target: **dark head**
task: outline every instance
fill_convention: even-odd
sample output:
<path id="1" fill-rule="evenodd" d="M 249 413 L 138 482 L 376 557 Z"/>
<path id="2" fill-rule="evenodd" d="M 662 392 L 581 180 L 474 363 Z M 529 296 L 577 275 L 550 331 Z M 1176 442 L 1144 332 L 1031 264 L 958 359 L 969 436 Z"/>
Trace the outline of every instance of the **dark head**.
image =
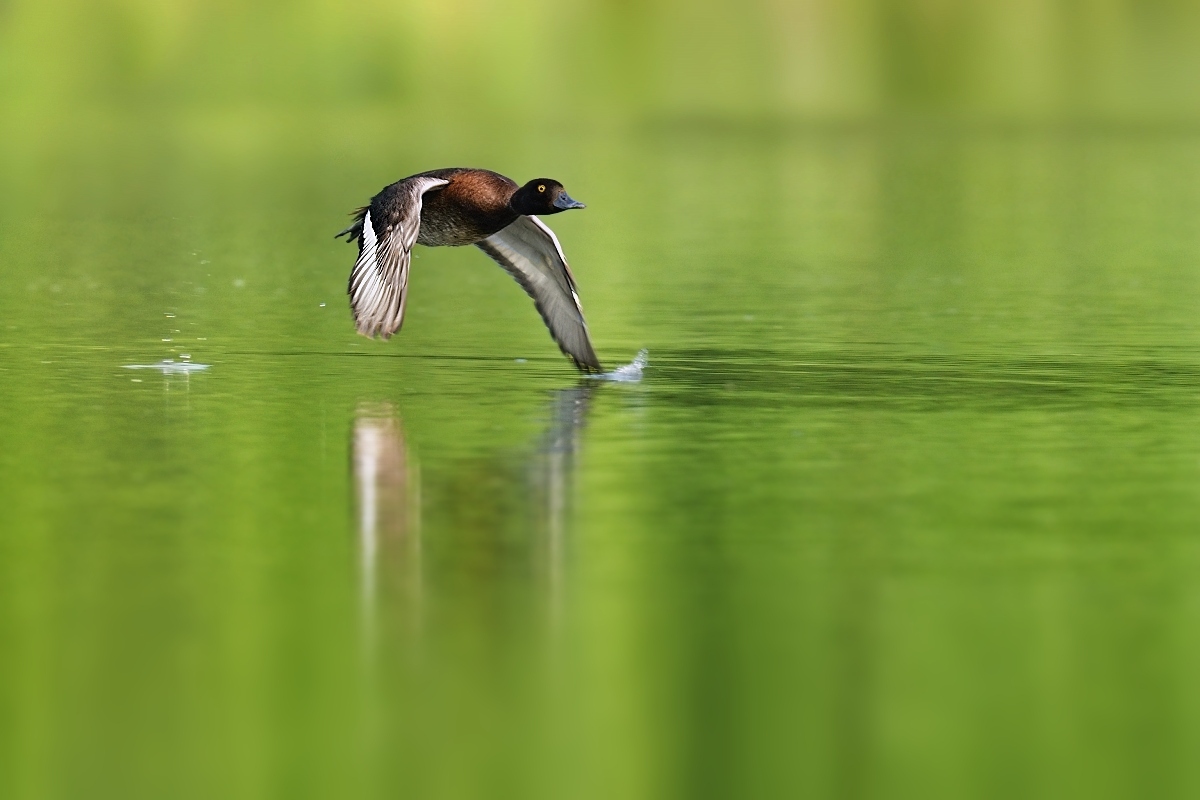
<path id="1" fill-rule="evenodd" d="M 523 215 L 548 215 L 575 208 L 585 208 L 584 204 L 573 200 L 564 189 L 561 183 L 551 179 L 540 178 L 530 181 L 516 191 L 510 200 L 509 205 L 512 210 Z"/>

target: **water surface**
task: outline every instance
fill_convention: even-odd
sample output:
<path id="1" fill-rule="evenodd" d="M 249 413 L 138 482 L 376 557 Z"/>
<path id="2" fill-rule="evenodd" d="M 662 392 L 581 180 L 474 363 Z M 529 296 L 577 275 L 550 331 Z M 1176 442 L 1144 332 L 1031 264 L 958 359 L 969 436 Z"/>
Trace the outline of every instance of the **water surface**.
<path id="1" fill-rule="evenodd" d="M 371 147 L 391 126 L 305 129 L 286 119 L 251 141 L 138 123 L 111 136 L 27 142 L 35 157 L 5 162 L 0 239 L 0 793 L 7 797 L 1018 797 L 1160 797 L 1196 791 L 1200 650 L 1200 138 L 1188 130 L 1031 127 L 652 123 L 588 130 L 536 146 L 490 137 L 398 142 L 382 161 Z M 574 267 L 598 352 L 611 369 L 650 349 L 640 383 L 583 381 L 560 356 L 521 290 L 474 248 L 418 250 L 404 332 L 386 345 L 355 337 L 343 292 L 354 251 L 332 238 L 352 208 L 401 174 L 467 161 L 525 177 L 554 174 L 589 208 L 550 219 Z"/>

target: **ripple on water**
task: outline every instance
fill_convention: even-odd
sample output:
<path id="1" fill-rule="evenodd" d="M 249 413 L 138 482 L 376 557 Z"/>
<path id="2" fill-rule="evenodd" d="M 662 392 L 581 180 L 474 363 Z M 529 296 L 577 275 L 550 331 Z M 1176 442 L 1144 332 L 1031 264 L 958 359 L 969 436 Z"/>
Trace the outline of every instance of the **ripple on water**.
<path id="1" fill-rule="evenodd" d="M 207 370 L 211 365 L 189 362 L 178 362 L 169 359 L 153 364 L 134 364 L 122 365 L 127 369 L 146 369 L 159 371 L 165 374 L 187 374 Z"/>
<path id="2" fill-rule="evenodd" d="M 900 355 L 877 352 L 820 352 L 802 353 L 765 350 L 680 350 L 658 355 L 655 380 L 659 393 L 674 394 L 686 405 L 761 403 L 810 406 L 862 406 L 918 409 L 1070 409 L 1090 407 L 1193 408 L 1200 406 L 1200 364 L 1193 360 L 1140 357 L 1100 359 L 1065 356 L 1006 358 L 993 356 L 936 356 Z"/>

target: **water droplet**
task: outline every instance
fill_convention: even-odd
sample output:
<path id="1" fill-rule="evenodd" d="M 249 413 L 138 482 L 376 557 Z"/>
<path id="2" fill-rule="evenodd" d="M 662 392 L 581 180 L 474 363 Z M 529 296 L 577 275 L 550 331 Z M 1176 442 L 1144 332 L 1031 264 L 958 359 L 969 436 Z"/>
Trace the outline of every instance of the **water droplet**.
<path id="1" fill-rule="evenodd" d="M 632 362 L 607 373 L 585 376 L 592 379 L 618 382 L 637 382 L 642 379 L 644 370 L 648 364 L 648 349 L 640 349 Z M 727 388 L 732 388 L 732 384 L 727 384 Z"/>

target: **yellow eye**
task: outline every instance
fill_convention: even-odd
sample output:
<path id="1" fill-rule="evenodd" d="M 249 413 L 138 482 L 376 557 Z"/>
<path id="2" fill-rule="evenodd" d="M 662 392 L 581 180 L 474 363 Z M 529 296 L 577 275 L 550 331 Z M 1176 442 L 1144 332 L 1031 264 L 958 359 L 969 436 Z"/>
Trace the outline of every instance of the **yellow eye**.
<path id="1" fill-rule="evenodd" d="M 545 185 L 538 185 L 538 190 L 540 193 L 544 193 L 545 189 Z"/>

